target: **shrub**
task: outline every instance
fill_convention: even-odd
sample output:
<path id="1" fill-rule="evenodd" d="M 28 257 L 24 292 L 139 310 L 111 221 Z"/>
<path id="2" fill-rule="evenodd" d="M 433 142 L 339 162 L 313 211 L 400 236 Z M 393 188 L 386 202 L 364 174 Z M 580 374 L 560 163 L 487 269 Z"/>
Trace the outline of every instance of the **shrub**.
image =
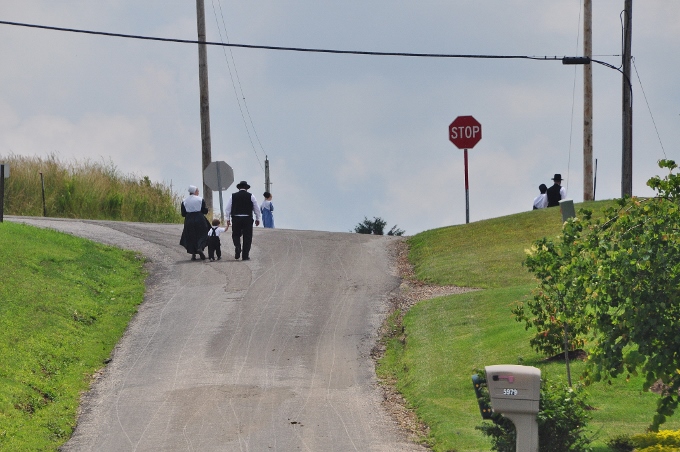
<path id="1" fill-rule="evenodd" d="M 629 435 L 619 435 L 607 441 L 607 446 L 614 452 L 633 452 L 635 447 L 633 442 Z"/>
<path id="2" fill-rule="evenodd" d="M 661 431 L 634 435 L 630 438 L 637 450 L 644 450 L 645 452 L 658 451 L 662 451 L 680 450 L 680 431 L 660 430 Z M 666 446 L 663 448 L 658 448 L 662 446 Z"/>

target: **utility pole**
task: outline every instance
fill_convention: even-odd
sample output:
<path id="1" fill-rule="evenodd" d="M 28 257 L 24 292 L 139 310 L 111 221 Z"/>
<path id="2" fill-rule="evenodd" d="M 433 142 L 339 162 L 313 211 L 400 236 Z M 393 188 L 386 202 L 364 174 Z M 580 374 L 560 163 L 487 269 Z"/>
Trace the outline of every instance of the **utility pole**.
<path id="1" fill-rule="evenodd" d="M 203 181 L 203 197 L 209 209 L 213 210 L 212 190 L 205 183 L 203 174 L 206 168 L 212 162 L 211 151 L 210 120 L 209 109 L 209 100 L 208 77 L 207 56 L 206 37 L 204 0 L 196 0 L 197 12 L 197 21 L 198 41 L 201 42 L 198 46 L 199 54 L 199 79 L 200 101 L 201 134 L 202 148 L 202 169 L 201 173 Z"/>
<path id="2" fill-rule="evenodd" d="M 622 88 L 623 92 L 622 113 L 622 166 L 621 197 L 628 196 L 632 196 L 632 123 L 633 119 L 632 102 L 631 66 L 632 28 L 632 0 L 625 0 L 623 16 L 624 24 L 624 42 L 622 68 L 623 75 Z"/>
<path id="3" fill-rule="evenodd" d="M 269 165 L 269 161 L 267 155 L 265 158 L 265 191 L 267 192 L 271 192 L 270 187 L 271 183 L 270 182 Z"/>
<path id="4" fill-rule="evenodd" d="M 594 200 L 593 177 L 593 117 L 592 64 L 584 64 L 584 104 L 583 119 L 584 123 L 583 142 L 583 175 L 584 179 L 583 186 L 583 201 L 590 201 Z M 584 39 L 583 44 L 585 57 L 592 58 L 592 0 L 584 0 Z"/>

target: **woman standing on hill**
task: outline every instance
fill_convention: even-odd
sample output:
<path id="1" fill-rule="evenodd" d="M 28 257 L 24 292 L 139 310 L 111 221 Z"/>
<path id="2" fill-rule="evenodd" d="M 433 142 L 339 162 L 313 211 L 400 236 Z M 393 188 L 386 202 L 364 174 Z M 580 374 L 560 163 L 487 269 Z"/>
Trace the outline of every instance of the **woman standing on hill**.
<path id="1" fill-rule="evenodd" d="M 184 223 L 184 227 L 180 241 L 180 245 L 186 248 L 188 254 L 192 254 L 192 260 L 196 260 L 196 253 L 200 256 L 201 260 L 205 260 L 205 255 L 203 251 L 207 244 L 207 233 L 210 228 L 209 222 L 204 215 L 209 212 L 204 199 L 199 196 L 199 191 L 196 186 L 190 185 L 188 189 L 190 195 L 181 203 L 181 215 L 185 218 Z"/>
<path id="2" fill-rule="evenodd" d="M 262 214 L 263 226 L 266 228 L 274 228 L 274 219 L 273 215 L 274 207 L 272 201 L 272 195 L 268 192 L 264 192 L 263 196 L 265 198 L 260 208 Z"/>

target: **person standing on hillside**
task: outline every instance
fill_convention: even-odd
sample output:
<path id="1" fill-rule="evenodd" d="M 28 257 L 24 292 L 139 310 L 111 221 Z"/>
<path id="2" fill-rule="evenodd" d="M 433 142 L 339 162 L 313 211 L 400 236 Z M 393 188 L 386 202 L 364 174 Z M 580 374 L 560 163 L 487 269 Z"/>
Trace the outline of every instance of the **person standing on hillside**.
<path id="1" fill-rule="evenodd" d="M 553 186 L 547 189 L 547 196 L 548 202 L 547 206 L 552 207 L 559 206 L 559 201 L 566 198 L 566 189 L 563 187 L 561 187 L 561 180 L 562 182 L 561 174 L 556 173 L 552 179 L 554 182 Z"/>
<path id="2" fill-rule="evenodd" d="M 545 208 L 548 206 L 547 193 L 547 186 L 544 184 L 540 184 L 539 187 L 540 194 L 534 199 L 533 204 L 533 209 L 535 210 Z"/>
<path id="3" fill-rule="evenodd" d="M 200 256 L 201 260 L 205 260 L 205 255 L 203 250 L 207 244 L 207 232 L 210 227 L 207 219 L 204 215 L 209 212 L 204 199 L 200 197 L 198 188 L 191 184 L 188 189 L 190 195 L 181 202 L 181 215 L 185 218 L 184 223 L 184 227 L 179 244 L 184 247 L 188 253 L 192 255 L 192 260 L 196 260 L 196 253 Z"/>
<path id="4" fill-rule="evenodd" d="M 261 213 L 255 196 L 248 192 L 250 186 L 246 181 L 242 181 L 235 187 L 240 190 L 234 194 L 228 199 L 225 211 L 225 216 L 227 220 L 227 226 L 232 226 L 232 238 L 235 249 L 235 260 L 241 257 L 244 261 L 250 259 L 249 253 L 251 248 L 253 231 L 253 214 L 255 214 L 255 226 L 259 226 L 261 218 Z M 241 245 L 241 237 L 243 237 L 243 242 Z"/>
<path id="5" fill-rule="evenodd" d="M 263 197 L 265 198 L 260 208 L 262 215 L 263 228 L 274 228 L 274 219 L 273 215 L 274 207 L 272 201 L 272 196 L 270 192 L 264 192 Z"/>

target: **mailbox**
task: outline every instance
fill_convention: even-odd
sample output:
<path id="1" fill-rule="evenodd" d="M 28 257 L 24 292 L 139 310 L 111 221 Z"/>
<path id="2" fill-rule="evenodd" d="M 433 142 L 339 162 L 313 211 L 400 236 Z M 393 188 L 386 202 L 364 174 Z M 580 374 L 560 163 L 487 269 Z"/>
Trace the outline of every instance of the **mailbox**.
<path id="1" fill-rule="evenodd" d="M 531 366 L 511 365 L 493 365 L 485 367 L 487 385 L 493 411 L 502 414 L 513 422 L 517 431 L 516 446 L 517 452 L 538 452 L 538 425 L 536 419 L 536 415 L 539 411 L 541 376 L 540 369 Z"/>
<path id="2" fill-rule="evenodd" d="M 530 366 L 510 365 L 494 365 L 486 367 L 487 384 L 494 411 L 502 413 L 512 412 L 523 413 L 538 413 L 539 409 L 541 373 L 539 369 Z"/>

